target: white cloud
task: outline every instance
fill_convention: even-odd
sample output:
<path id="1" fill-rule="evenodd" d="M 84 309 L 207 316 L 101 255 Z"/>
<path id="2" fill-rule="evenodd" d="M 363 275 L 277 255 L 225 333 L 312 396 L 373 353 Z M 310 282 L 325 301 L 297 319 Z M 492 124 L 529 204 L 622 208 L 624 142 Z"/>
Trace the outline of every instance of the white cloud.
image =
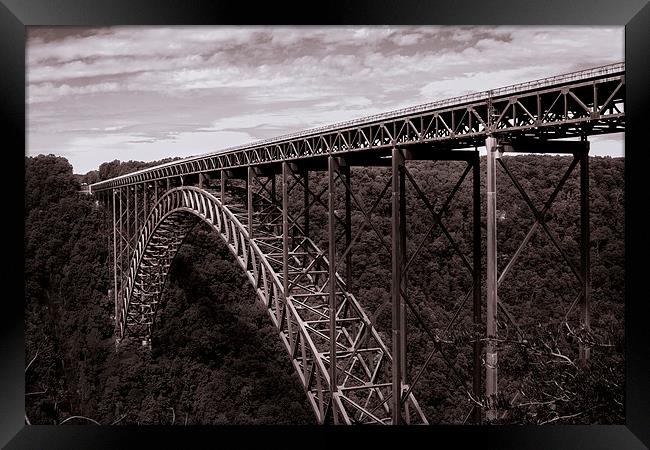
<path id="1" fill-rule="evenodd" d="M 589 138 L 590 144 L 590 150 L 589 154 L 593 156 L 605 156 L 620 157 L 625 156 L 624 133 L 616 133 L 611 135 L 599 136 L 593 136 Z"/>
<path id="2" fill-rule="evenodd" d="M 412 45 L 420 41 L 422 37 L 419 33 L 409 33 L 407 34 L 397 35 L 393 37 L 393 41 L 400 46 L 407 46 Z"/>
<path id="3" fill-rule="evenodd" d="M 50 83 L 45 83 L 29 86 L 27 90 L 28 103 L 38 103 L 48 101 L 54 101 L 64 97 L 75 95 L 96 94 L 100 93 L 115 92 L 119 91 L 121 87 L 118 83 L 110 82 L 101 83 L 81 86 L 71 86 L 67 84 L 57 85 Z"/>

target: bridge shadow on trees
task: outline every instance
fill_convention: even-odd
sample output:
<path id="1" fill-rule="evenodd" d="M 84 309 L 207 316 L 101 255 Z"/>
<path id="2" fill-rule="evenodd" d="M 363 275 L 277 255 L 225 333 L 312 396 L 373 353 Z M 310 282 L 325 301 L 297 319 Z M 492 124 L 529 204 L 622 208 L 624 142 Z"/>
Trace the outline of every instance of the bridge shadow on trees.
<path id="1" fill-rule="evenodd" d="M 265 310 L 257 301 L 257 297 L 247 278 L 235 263 L 222 241 L 206 224 L 201 221 L 186 239 L 173 262 L 154 330 L 152 358 L 158 364 L 165 383 L 176 385 L 178 403 L 191 418 L 191 423 L 206 424 L 314 424 L 313 414 L 300 385 L 295 377 L 292 365 Z M 183 389 L 178 389 L 181 379 L 184 384 Z M 170 372 L 164 374 L 167 365 Z"/>

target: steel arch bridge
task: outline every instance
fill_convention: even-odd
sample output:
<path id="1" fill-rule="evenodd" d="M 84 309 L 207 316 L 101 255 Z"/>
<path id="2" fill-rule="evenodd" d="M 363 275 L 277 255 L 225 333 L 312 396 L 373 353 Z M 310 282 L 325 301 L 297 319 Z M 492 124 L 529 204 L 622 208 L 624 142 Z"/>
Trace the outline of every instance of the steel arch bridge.
<path id="1" fill-rule="evenodd" d="M 538 227 L 548 235 L 577 279 L 581 329 L 590 328 L 589 188 L 588 156 L 590 135 L 620 132 L 625 130 L 625 66 L 619 63 L 309 130 L 201 156 L 187 158 L 93 184 L 91 189 L 113 213 L 112 262 L 117 344 L 128 336 L 150 346 L 155 317 L 172 261 L 187 234 L 200 221 L 207 223 L 222 239 L 256 291 L 287 350 L 319 423 L 427 424 L 427 420 L 412 391 L 435 353 L 447 360 L 438 335 L 427 328 L 409 297 L 407 273 L 433 227 L 439 228 L 473 281 L 460 306 L 471 300 L 474 327 L 472 384 L 467 393 L 483 400 L 489 421 L 496 416 L 497 372 L 497 312 L 501 312 L 516 326 L 515 319 L 498 299 L 497 289 Z M 382 334 L 352 292 L 352 249 L 363 230 L 373 232 L 381 246 L 391 255 L 391 331 Z M 496 223 L 496 178 L 499 165 L 536 217 L 532 227 L 501 274 L 497 274 Z M 537 208 L 501 157 L 504 152 L 557 153 L 574 155 L 572 162 L 541 209 Z M 547 211 L 578 164 L 580 168 L 581 264 L 575 265 L 547 225 Z M 465 168 L 439 209 L 407 164 L 420 160 L 449 160 L 465 162 Z M 471 256 L 466 256 L 442 221 L 452 199 L 471 172 L 472 228 Z M 370 208 L 356 194 L 351 179 L 352 167 L 384 166 L 387 175 L 383 189 Z M 407 254 L 407 186 L 430 214 L 433 224 L 411 254 Z M 435 347 L 417 374 L 408 373 L 406 328 L 410 319 L 421 325 Z M 487 270 L 483 273 L 481 243 L 480 162 L 477 146 L 487 148 Z M 327 210 L 327 248 L 321 248 L 314 242 L 310 211 L 316 203 Z M 384 197 L 390 198 L 391 222 L 390 242 L 378 229 L 371 216 Z M 310 185 L 310 172 L 326 172 L 327 188 L 316 193 Z M 352 209 L 363 219 L 353 236 Z M 589 346 L 580 344 L 581 360 L 590 358 Z M 473 406 L 474 421 L 482 421 L 482 407 Z M 484 277 L 487 290 L 485 304 L 480 295 Z M 297 192 L 301 198 L 300 209 L 290 200 Z M 337 189 L 344 192 L 342 204 L 337 206 Z M 482 318 L 481 305 L 486 305 L 486 318 Z M 450 330 L 459 310 L 445 330 Z"/>

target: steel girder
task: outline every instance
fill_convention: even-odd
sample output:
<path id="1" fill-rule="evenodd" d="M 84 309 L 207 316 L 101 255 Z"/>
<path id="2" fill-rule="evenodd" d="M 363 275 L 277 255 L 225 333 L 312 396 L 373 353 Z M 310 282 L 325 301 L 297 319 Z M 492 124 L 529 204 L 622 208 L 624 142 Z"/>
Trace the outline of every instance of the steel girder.
<path id="1" fill-rule="evenodd" d="M 391 423 L 391 405 L 383 401 L 390 392 L 390 376 L 391 354 L 356 298 L 347 291 L 345 283 L 336 271 L 332 280 L 327 256 L 303 232 L 302 228 L 280 208 L 271 203 L 257 201 L 258 211 L 250 211 L 231 193 L 226 194 L 227 207 L 218 197 L 219 193 L 208 188 L 183 186 L 173 188 L 161 195 L 138 232 L 138 238 L 118 292 L 120 301 L 117 306 L 118 338 L 131 336 L 149 345 L 157 307 L 160 301 L 171 262 L 188 231 L 201 219 L 217 232 L 246 274 L 277 329 L 320 424 L 333 420 L 339 423 Z M 413 423 L 427 423 L 412 393 L 405 399 L 415 413 Z M 284 233 L 278 233 L 277 223 L 282 223 L 285 218 Z M 336 297 L 336 308 L 331 309 L 330 296 Z M 336 384 L 330 382 L 332 373 L 336 374 Z M 334 324 L 333 340 L 330 325 Z M 251 229 L 255 239 L 250 238 Z M 330 363 L 336 361 L 335 369 Z"/>
<path id="2" fill-rule="evenodd" d="M 219 152 L 183 159 L 91 185 L 92 192 L 154 180 L 162 180 L 171 177 L 285 161 L 291 161 L 322 155 L 345 154 L 383 149 L 389 151 L 394 146 L 400 147 L 435 143 L 436 147 L 452 149 L 482 146 L 489 135 L 502 137 L 525 136 L 541 139 L 552 139 L 618 132 L 624 131 L 625 119 L 625 69 L 624 62 L 602 67 L 455 98 L 341 123 L 223 150 Z"/>

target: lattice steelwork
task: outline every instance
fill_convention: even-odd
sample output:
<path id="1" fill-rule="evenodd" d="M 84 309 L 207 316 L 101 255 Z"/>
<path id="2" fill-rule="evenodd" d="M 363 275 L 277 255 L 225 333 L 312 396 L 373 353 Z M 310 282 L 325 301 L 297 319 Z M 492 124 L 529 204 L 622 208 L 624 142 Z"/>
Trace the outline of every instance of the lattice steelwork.
<path id="1" fill-rule="evenodd" d="M 470 302 L 475 333 L 482 328 L 484 337 L 474 336 L 472 384 L 460 383 L 477 402 L 467 414 L 476 422 L 497 417 L 492 401 L 497 393 L 496 310 L 515 322 L 498 298 L 497 288 L 538 226 L 546 230 L 545 215 L 571 171 L 580 163 L 581 191 L 581 267 L 568 263 L 580 285 L 581 328 L 589 330 L 590 275 L 589 270 L 588 136 L 625 130 L 625 66 L 621 63 L 414 107 L 283 136 L 205 155 L 180 160 L 94 184 L 91 188 L 113 213 L 112 263 L 116 342 L 131 337 L 150 347 L 156 313 L 172 262 L 185 237 L 200 220 L 207 223 L 219 234 L 255 289 L 285 345 L 319 423 L 428 424 L 412 390 L 436 354 L 458 375 L 441 344 L 463 305 Z M 434 226 L 440 229 L 471 277 L 471 289 L 459 301 L 442 337 L 427 328 L 408 296 L 407 271 Z M 391 330 L 378 330 L 351 291 L 355 282 L 351 275 L 353 245 L 362 231 L 372 231 L 391 259 Z M 535 224 L 499 278 L 496 269 L 496 169 L 499 162 L 535 215 Z M 500 158 L 502 152 L 567 153 L 575 155 L 571 167 L 542 209 L 536 208 Z M 464 161 L 468 164 L 440 210 L 433 207 L 426 186 L 421 186 L 408 168 L 407 161 L 440 160 Z M 440 219 L 468 173 L 472 172 L 472 256 L 464 255 Z M 480 173 L 477 146 L 487 147 L 487 318 L 481 315 L 481 284 Z M 386 185 L 370 208 L 357 197 L 351 177 L 351 167 L 381 166 L 387 169 Z M 406 189 L 413 189 L 421 207 L 426 208 L 433 223 L 414 251 L 407 253 Z M 430 339 L 433 347 L 416 375 L 407 373 L 407 322 L 412 319 Z M 327 211 L 326 249 L 314 243 L 309 211 L 317 203 Z M 390 243 L 376 228 L 371 215 L 383 197 L 390 197 L 391 219 Z M 326 172 L 328 185 L 317 193 L 310 184 L 310 172 Z M 302 193 L 301 211 L 289 213 L 291 193 Z M 358 230 L 352 230 L 351 208 L 360 213 L 364 221 Z M 336 188 L 345 190 L 342 214 L 335 203 Z M 580 348 L 581 359 L 589 359 L 589 347 Z M 557 140 L 580 137 L 581 142 Z"/>
<path id="2" fill-rule="evenodd" d="M 313 156 L 392 148 L 417 144 L 436 144 L 430 150 L 483 146 L 488 135 L 497 134 L 503 138 L 527 136 L 542 139 L 552 139 L 581 136 L 586 132 L 590 135 L 624 131 L 625 75 L 623 62 L 607 66 L 432 103 L 297 133 L 173 162 L 95 184 L 91 188 L 99 190 L 170 177 L 279 161 L 297 160 Z"/>
<path id="3" fill-rule="evenodd" d="M 150 338 L 154 314 L 161 295 L 170 262 L 187 231 L 200 219 L 207 223 L 219 234 L 246 274 L 266 308 L 290 356 L 319 421 L 323 423 L 332 412 L 331 391 L 335 392 L 336 414 L 335 421 L 343 423 L 386 423 L 390 418 L 390 404 L 385 403 L 375 408 L 390 392 L 389 368 L 391 363 L 391 354 L 356 299 L 346 291 L 344 282 L 336 275 L 337 308 L 333 314 L 329 307 L 330 287 L 328 260 L 310 239 L 304 236 L 300 227 L 293 220 L 289 224 L 288 253 L 283 256 L 284 239 L 274 225 L 282 222 L 282 209 L 272 206 L 262 213 L 253 215 L 252 228 L 248 223 L 248 214 L 242 204 L 232 203 L 226 208 L 219 199 L 216 191 L 187 186 L 170 189 L 161 198 L 143 226 L 129 269 L 119 308 L 118 324 L 120 337 L 124 337 L 127 328 L 130 335 L 146 340 Z M 335 324 L 336 385 L 334 389 L 330 386 L 331 343 L 328 328 L 332 316 Z M 417 402 L 412 394 L 407 398 L 412 410 L 419 411 Z M 426 423 L 424 416 L 420 413 L 416 420 Z M 285 279 L 290 287 L 285 297 Z"/>

